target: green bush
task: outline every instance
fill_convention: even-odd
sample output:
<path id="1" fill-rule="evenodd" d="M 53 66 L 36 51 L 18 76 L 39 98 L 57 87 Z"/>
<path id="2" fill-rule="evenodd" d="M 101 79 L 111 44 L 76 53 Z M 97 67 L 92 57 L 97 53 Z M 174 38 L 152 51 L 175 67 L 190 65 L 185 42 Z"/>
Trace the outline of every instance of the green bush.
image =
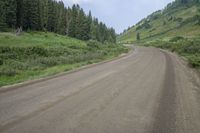
<path id="1" fill-rule="evenodd" d="M 192 54 L 200 53 L 200 47 L 199 42 L 189 41 L 188 42 L 184 42 L 186 43 L 181 47 L 183 48 L 181 48 L 183 53 Z"/>
<path id="2" fill-rule="evenodd" d="M 195 24 L 199 25 L 200 23 L 200 15 L 195 15 L 195 16 L 187 18 L 187 19 L 181 22 L 180 26 L 183 26 L 189 23 L 194 23 L 195 21 Z"/>
<path id="3" fill-rule="evenodd" d="M 188 59 L 191 66 L 195 68 L 200 67 L 200 54 L 199 56 L 197 55 L 191 55 L 186 57 L 188 58 Z"/>
<path id="4" fill-rule="evenodd" d="M 1 56 L 5 58 L 17 59 L 18 58 L 27 58 L 31 56 L 47 56 L 48 54 L 48 53 L 47 49 L 46 49 L 42 47 L 32 46 L 34 47 L 13 47 L 5 46 L 1 46 L 0 49 Z"/>
<path id="5" fill-rule="evenodd" d="M 0 65 L 3 65 L 3 61 L 4 60 L 0 59 Z"/>
<path id="6" fill-rule="evenodd" d="M 183 40 L 184 38 L 185 37 L 177 36 L 172 38 L 171 37 L 170 42 L 176 42 L 180 40 Z"/>
<path id="7" fill-rule="evenodd" d="M 15 60 L 6 60 L 4 64 L 5 65 L 12 67 L 12 69 L 17 70 L 24 70 L 28 69 L 29 65 L 28 67 L 28 64 Z"/>
<path id="8" fill-rule="evenodd" d="M 100 48 L 100 45 L 102 45 L 98 42 L 94 40 L 91 40 L 87 42 L 87 45 L 91 51 L 91 49 L 96 49 Z"/>
<path id="9" fill-rule="evenodd" d="M 60 64 L 58 62 L 58 58 L 54 57 L 49 58 L 47 57 L 39 57 L 41 58 L 37 58 L 35 61 L 35 65 L 39 65 L 45 67 L 50 67 Z"/>
<path id="10" fill-rule="evenodd" d="M 181 22 L 183 21 L 183 18 L 174 18 L 174 21 Z"/>
<path id="11" fill-rule="evenodd" d="M 120 54 L 123 52 L 128 52 L 128 49 L 120 45 L 116 45 L 108 42 L 104 44 L 100 43 L 96 41 L 91 40 L 86 43 L 86 45 L 52 45 L 47 47 L 37 46 L 22 46 L 24 47 L 16 46 L 0 46 L 0 75 L 9 76 L 13 76 L 19 74 L 24 71 L 31 70 L 41 70 L 58 65 L 65 64 L 71 64 L 83 62 L 92 62 L 92 60 L 101 59 L 106 59 L 104 58 L 116 55 L 115 56 Z"/>
<path id="12" fill-rule="evenodd" d="M 3 66 L 1 67 L 0 68 L 0 76 L 15 76 L 17 74 L 16 70 L 15 70 L 12 68 L 7 66 Z"/>

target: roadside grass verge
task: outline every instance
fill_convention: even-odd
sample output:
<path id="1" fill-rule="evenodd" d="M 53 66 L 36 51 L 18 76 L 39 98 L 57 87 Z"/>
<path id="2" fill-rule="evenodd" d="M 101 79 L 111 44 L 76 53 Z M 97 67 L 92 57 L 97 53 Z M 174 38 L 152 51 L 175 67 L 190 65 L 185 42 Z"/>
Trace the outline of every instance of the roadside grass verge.
<path id="1" fill-rule="evenodd" d="M 10 85 L 28 80 L 30 80 L 48 76 L 63 72 L 65 72 L 85 65 L 94 63 L 109 59 L 118 56 L 123 53 L 127 53 L 128 49 L 125 46 L 108 43 L 103 44 L 95 41 L 87 41 L 89 42 L 82 41 L 68 37 L 59 35 L 52 33 L 34 32 L 29 33 L 24 33 L 20 36 L 16 36 L 12 33 L 0 33 L 0 86 Z"/>
<path id="2" fill-rule="evenodd" d="M 194 38 L 186 38 L 179 36 L 174 37 L 165 39 L 156 39 L 152 41 L 141 42 L 139 42 L 145 46 L 151 46 L 159 48 L 166 49 L 170 50 L 171 52 L 175 52 L 182 56 L 186 57 L 187 60 L 188 58 L 189 65 L 194 68 L 200 69 L 200 39 Z"/>

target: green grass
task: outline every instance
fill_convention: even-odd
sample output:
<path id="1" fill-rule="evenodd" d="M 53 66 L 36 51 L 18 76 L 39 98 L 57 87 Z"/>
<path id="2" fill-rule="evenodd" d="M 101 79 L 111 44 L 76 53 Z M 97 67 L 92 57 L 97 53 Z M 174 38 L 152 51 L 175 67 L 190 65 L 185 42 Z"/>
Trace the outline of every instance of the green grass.
<path id="1" fill-rule="evenodd" d="M 182 6 L 184 7 L 178 7 L 174 9 L 166 10 L 157 13 L 158 18 L 155 18 L 153 14 L 146 18 L 126 32 L 119 36 L 118 35 L 117 41 L 122 43 L 131 42 L 136 42 L 136 35 L 138 31 L 141 35 L 141 40 L 152 40 L 156 38 L 161 38 L 163 39 L 167 37 L 182 36 L 189 38 L 198 38 L 200 35 L 200 25 L 197 24 L 198 22 L 197 18 L 194 18 L 198 15 L 200 15 L 200 5 L 195 5 L 188 7 Z M 142 24 L 143 26 L 146 21 L 150 26 L 149 28 L 141 27 L 143 28 L 138 29 Z"/>
<path id="2" fill-rule="evenodd" d="M 92 61 L 76 63 L 72 64 L 65 64 L 52 67 L 47 68 L 43 70 L 35 70 L 37 71 L 29 70 L 23 71 L 22 73 L 11 77 L 12 76 L 0 76 L 0 85 L 2 86 L 9 85 L 22 82 L 25 81 L 32 80 L 40 78 L 42 78 L 54 75 L 59 73 L 66 72 L 72 70 L 73 70 L 82 66 L 90 64 L 101 61 L 103 60 L 92 60 Z"/>
<path id="3" fill-rule="evenodd" d="M 6 32 L 2 33 L 0 31 L 0 46 L 24 46 L 22 47 L 31 46 L 44 46 L 61 45 L 69 46 L 71 45 L 86 46 L 86 42 L 82 41 L 72 38 L 65 36 L 63 36 L 58 34 L 47 32 L 49 33 L 39 32 L 31 32 L 29 33 L 23 32 L 22 35 L 18 36 L 10 32 Z"/>
<path id="4" fill-rule="evenodd" d="M 0 86 L 3 86 L 17 83 L 42 77 L 44 77 L 71 70 L 79 67 L 85 65 L 90 64 L 115 57 L 123 53 L 128 52 L 128 49 L 121 45 L 112 44 L 108 43 L 104 44 L 94 41 L 89 41 L 87 42 L 64 36 L 52 33 L 37 32 L 25 33 L 17 37 L 14 33 L 8 32 L 10 33 L 0 33 Z"/>

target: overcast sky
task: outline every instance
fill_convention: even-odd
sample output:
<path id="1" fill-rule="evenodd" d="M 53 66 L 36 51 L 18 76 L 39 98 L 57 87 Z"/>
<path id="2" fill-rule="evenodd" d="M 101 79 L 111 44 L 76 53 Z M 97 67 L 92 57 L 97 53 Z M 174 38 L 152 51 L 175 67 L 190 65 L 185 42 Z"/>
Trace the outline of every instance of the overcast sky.
<path id="1" fill-rule="evenodd" d="M 117 34 L 121 32 L 125 29 L 135 24 L 143 18 L 150 14 L 151 13 L 160 9 L 162 9 L 169 3 L 173 1 L 174 0 L 62 0 L 65 4 L 67 6 L 71 6 L 71 5 L 76 3 L 80 5 L 84 10 L 88 12 L 90 10 L 92 11 L 92 15 L 96 17 L 101 21 L 105 23 L 107 26 L 112 27 L 116 30 Z"/>

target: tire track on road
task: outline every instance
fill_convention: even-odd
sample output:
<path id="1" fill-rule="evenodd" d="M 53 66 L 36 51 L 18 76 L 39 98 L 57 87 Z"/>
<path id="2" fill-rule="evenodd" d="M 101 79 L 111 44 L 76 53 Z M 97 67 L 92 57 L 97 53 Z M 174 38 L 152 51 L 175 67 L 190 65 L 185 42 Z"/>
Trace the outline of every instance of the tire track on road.
<path id="1" fill-rule="evenodd" d="M 161 91 L 161 95 L 159 101 L 158 107 L 154 114 L 155 120 L 151 130 L 150 133 L 175 133 L 176 131 L 176 89 L 175 78 L 175 74 L 174 65 L 170 56 L 167 52 L 161 51 L 165 56 L 166 60 L 165 80 L 164 81 L 163 86 L 163 90 Z"/>

